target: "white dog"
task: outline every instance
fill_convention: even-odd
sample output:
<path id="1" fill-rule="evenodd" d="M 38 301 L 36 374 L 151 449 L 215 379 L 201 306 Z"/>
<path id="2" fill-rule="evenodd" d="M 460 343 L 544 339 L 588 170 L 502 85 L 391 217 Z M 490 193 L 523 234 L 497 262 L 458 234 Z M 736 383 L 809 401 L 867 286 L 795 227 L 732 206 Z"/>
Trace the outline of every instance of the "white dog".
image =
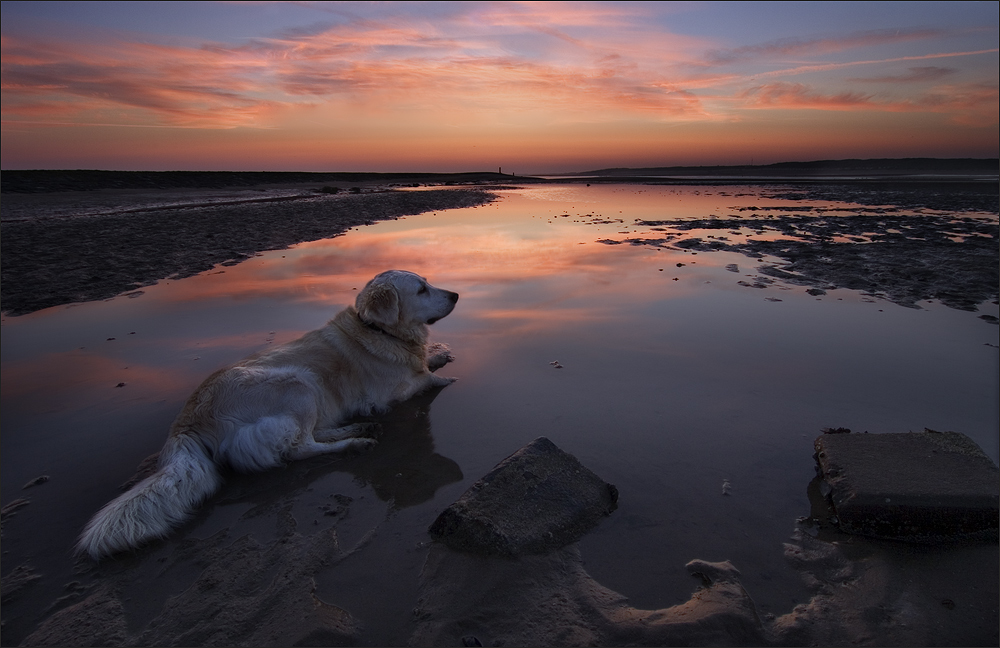
<path id="1" fill-rule="evenodd" d="M 455 379 L 439 377 L 430 372 L 453 359 L 445 345 L 427 346 L 427 326 L 451 313 L 459 297 L 456 293 L 432 287 L 421 276 L 408 272 L 391 270 L 374 277 L 357 296 L 355 307 L 347 307 L 323 327 L 287 344 L 261 352 L 211 375 L 196 389 L 173 424 L 160 455 L 157 472 L 105 506 L 89 521 L 78 542 L 78 551 L 96 559 L 162 536 L 188 516 L 194 507 L 218 489 L 222 482 L 218 467 L 225 464 L 239 471 L 260 471 L 289 461 L 376 444 L 374 439 L 357 437 L 371 426 L 355 425 L 340 427 L 350 416 L 368 414 L 433 387 L 448 385 Z"/>

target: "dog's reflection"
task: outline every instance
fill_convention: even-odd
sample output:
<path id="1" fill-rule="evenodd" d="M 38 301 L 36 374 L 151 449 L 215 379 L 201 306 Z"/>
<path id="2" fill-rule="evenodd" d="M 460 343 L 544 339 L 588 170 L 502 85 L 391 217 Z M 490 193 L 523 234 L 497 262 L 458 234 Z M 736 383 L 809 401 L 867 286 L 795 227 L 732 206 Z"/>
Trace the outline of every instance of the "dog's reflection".
<path id="1" fill-rule="evenodd" d="M 338 468 L 351 473 L 361 482 L 370 486 L 381 500 L 391 503 L 398 510 L 430 500 L 439 488 L 463 479 L 463 473 L 456 462 L 435 452 L 429 413 L 431 404 L 443 388 L 436 387 L 392 407 L 386 414 L 365 419 L 380 424 L 382 428 L 377 445 L 371 450 L 353 457 L 346 457 L 337 461 Z"/>

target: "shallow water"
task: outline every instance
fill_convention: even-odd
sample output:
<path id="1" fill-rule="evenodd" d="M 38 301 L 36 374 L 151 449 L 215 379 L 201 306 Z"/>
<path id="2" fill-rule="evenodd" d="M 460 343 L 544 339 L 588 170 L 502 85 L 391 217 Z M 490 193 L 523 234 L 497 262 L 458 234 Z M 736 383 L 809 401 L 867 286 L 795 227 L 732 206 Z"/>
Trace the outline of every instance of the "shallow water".
<path id="1" fill-rule="evenodd" d="M 22 495 L 32 502 L 4 525 L 4 573 L 26 560 L 47 576 L 32 596 L 51 599 L 72 576 L 71 544 L 77 532 L 145 457 L 159 449 L 170 422 L 189 393 L 215 368 L 324 324 L 372 275 L 389 268 L 409 269 L 462 296 L 455 312 L 432 327 L 432 340 L 449 342 L 457 359 L 440 373 L 460 378 L 413 415 L 420 442 L 389 437 L 362 464 L 314 463 L 303 484 L 274 476 L 235 479 L 177 536 L 206 537 L 238 519 L 250 506 L 237 495 L 259 482 L 297 496 L 295 515 L 306 522 L 321 499 L 335 492 L 378 505 L 355 509 L 338 531 L 342 548 L 364 548 L 318 577 L 320 598 L 344 607 L 366 624 L 370 643 L 404 643 L 428 526 L 436 515 L 500 460 L 537 436 L 546 436 L 620 490 L 620 508 L 580 543 L 587 569 L 598 582 L 629 597 L 636 608 L 660 608 L 683 602 L 696 585 L 682 568 L 689 559 L 730 560 L 743 572 L 743 583 L 763 612 L 782 614 L 809 597 L 781 547 L 810 506 L 805 491 L 814 473 L 812 441 L 827 426 L 877 433 L 937 429 L 964 432 L 998 461 L 998 329 L 972 314 L 925 302 L 916 310 L 843 289 L 817 297 L 791 286 L 746 287 L 760 262 L 732 252 L 698 252 L 601 243 L 655 233 L 635 227 L 633 221 L 723 216 L 748 205 L 851 208 L 845 204 L 779 200 L 754 187 L 724 188 L 556 185 L 503 191 L 495 204 L 379 223 L 330 240 L 307 243 L 181 281 L 164 281 L 139 295 L 2 319 L 3 505 Z M 22 484 L 44 473 L 51 481 L 21 492 Z M 983 304 L 980 312 L 997 315 L 996 304 Z"/>

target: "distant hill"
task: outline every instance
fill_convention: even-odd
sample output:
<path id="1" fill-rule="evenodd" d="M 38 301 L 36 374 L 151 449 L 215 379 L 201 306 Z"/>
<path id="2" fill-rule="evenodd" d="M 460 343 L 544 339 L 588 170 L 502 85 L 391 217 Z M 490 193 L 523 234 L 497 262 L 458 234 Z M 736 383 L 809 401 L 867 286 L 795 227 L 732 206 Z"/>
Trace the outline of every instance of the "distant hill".
<path id="1" fill-rule="evenodd" d="M 100 170 L 4 170 L 0 175 L 0 193 L 43 193 L 123 189 L 244 188 L 283 184 L 331 184 L 343 189 L 355 185 L 432 183 L 445 185 L 549 182 L 545 179 L 488 172 L 448 173 L 277 172 L 226 171 L 122 171 Z M 590 178 L 605 182 L 626 181 L 648 182 L 650 177 L 669 183 L 671 179 L 702 178 L 701 182 L 729 184 L 732 178 L 771 183 L 784 180 L 835 179 L 916 181 L 927 175 L 955 181 L 970 179 L 998 178 L 999 159 L 961 159 L 905 158 L 901 159 L 858 159 L 788 162 L 765 165 L 648 167 L 644 168 L 610 168 L 584 172 L 559 174 L 565 178 L 578 177 L 580 182 Z"/>
<path id="2" fill-rule="evenodd" d="M 727 176 L 753 177 L 872 176 L 941 175 L 976 176 L 997 176 L 1000 169 L 1000 159 L 973 159 L 904 158 L 900 159 L 863 159 L 827 160 L 804 162 L 786 162 L 764 165 L 647 167 L 643 168 L 609 168 L 567 175 L 621 177 L 654 176 Z"/>

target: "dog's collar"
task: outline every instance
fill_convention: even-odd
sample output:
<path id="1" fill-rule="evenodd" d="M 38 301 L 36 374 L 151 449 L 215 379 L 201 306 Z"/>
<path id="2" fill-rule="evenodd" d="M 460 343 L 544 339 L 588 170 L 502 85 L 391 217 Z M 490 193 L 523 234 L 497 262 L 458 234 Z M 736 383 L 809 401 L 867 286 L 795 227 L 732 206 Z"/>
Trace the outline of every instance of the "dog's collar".
<path id="1" fill-rule="evenodd" d="M 425 342 L 420 339 L 413 339 L 409 337 L 405 337 L 389 331 L 375 323 L 367 321 L 358 313 L 355 311 L 354 315 L 363 327 L 372 331 L 393 339 L 404 345 L 413 345 L 422 346 Z"/>
<path id="2" fill-rule="evenodd" d="M 374 331 L 392 338 L 402 341 L 402 338 L 389 332 L 377 325 L 371 322 L 369 322 L 360 317 L 360 314 L 358 318 L 362 325 L 370 330 Z"/>

